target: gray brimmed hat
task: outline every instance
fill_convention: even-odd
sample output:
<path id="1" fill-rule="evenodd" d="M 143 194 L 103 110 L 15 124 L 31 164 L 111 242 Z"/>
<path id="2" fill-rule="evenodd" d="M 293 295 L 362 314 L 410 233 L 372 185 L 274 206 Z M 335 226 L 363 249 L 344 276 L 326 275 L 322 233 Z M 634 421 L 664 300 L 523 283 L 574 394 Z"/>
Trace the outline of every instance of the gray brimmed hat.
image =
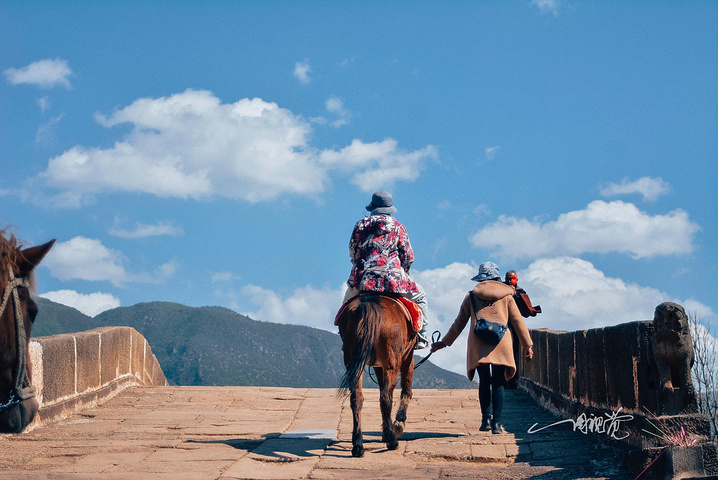
<path id="1" fill-rule="evenodd" d="M 377 191 L 372 196 L 371 203 L 364 208 L 369 211 L 374 215 L 383 214 L 393 214 L 397 212 L 397 210 L 393 205 L 393 199 L 391 193 L 384 191 Z"/>
<path id="2" fill-rule="evenodd" d="M 487 280 L 501 280 L 499 266 L 492 262 L 483 262 L 479 267 L 477 276 L 472 277 L 472 280 L 479 282 Z"/>

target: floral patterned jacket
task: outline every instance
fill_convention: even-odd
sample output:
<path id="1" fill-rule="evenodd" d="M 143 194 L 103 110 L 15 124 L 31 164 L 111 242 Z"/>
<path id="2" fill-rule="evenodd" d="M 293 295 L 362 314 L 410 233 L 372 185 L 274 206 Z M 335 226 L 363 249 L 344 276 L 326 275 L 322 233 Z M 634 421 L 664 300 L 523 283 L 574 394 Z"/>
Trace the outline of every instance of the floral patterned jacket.
<path id="1" fill-rule="evenodd" d="M 359 290 L 399 293 L 419 292 L 418 288 L 409 276 L 408 272 L 414 259 L 414 255 L 405 226 L 393 217 L 388 215 L 372 215 L 359 220 L 354 227 L 349 246 L 351 260 L 353 267 L 347 284 Z"/>

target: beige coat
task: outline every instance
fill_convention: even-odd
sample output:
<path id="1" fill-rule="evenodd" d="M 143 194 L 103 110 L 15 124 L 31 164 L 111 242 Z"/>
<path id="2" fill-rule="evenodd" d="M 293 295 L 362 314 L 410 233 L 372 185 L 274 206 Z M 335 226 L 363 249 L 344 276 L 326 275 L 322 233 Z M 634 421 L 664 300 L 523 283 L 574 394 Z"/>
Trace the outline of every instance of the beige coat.
<path id="1" fill-rule="evenodd" d="M 443 339 L 444 344 L 451 346 L 471 318 L 471 326 L 467 344 L 467 378 L 472 381 L 477 366 L 482 364 L 506 365 L 505 374 L 508 381 L 517 372 L 513 354 L 512 334 L 508 330 L 497 346 L 490 345 L 480 340 L 473 332 L 476 320 L 468 293 L 462 303 L 458 314 L 453 324 Z M 488 280 L 478 283 L 473 290 L 478 316 L 488 320 L 506 325 L 510 322 L 514 329 L 523 348 L 533 345 L 529 333 L 513 297 L 514 291 L 512 287 L 498 281 Z"/>

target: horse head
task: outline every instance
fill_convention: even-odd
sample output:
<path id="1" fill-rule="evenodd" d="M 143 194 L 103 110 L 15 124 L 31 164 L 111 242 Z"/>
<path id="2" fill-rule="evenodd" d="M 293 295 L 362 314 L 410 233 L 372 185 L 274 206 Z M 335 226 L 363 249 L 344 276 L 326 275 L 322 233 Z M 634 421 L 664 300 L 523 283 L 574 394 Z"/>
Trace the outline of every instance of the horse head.
<path id="1" fill-rule="evenodd" d="M 54 239 L 42 245 L 21 249 L 13 235 L 0 230 L 0 433 L 20 433 L 33 419 L 39 406 L 32 383 L 32 376 L 29 352 L 29 343 L 32 325 L 38 311 L 37 306 L 30 296 L 34 284 L 33 271 L 54 244 Z"/>

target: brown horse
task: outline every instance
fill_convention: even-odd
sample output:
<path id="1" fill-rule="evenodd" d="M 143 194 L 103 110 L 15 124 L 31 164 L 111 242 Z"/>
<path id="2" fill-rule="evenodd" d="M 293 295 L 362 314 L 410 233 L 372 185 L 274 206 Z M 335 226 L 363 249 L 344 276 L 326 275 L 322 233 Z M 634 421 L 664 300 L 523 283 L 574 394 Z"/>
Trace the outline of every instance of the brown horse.
<path id="1" fill-rule="evenodd" d="M 54 239 L 44 245 L 21 249 L 13 234 L 0 230 L 0 333 L 0 433 L 19 433 L 32 421 L 38 409 L 38 403 L 35 398 L 29 353 L 29 342 L 32 325 L 38 311 L 37 306 L 30 296 L 30 292 L 34 285 L 33 271 L 54 244 Z"/>
<path id="2" fill-rule="evenodd" d="M 398 447 L 398 439 L 403 433 L 408 405 L 412 397 L 412 383 L 414 367 L 413 351 L 416 341 L 416 336 L 410 328 L 408 314 L 400 303 L 389 296 L 366 293 L 350 301 L 339 317 L 339 325 L 343 343 L 344 362 L 346 370 L 338 390 L 339 395 L 351 394 L 350 402 L 353 414 L 352 455 L 359 458 L 364 455 L 363 439 L 361 427 L 361 412 L 363 404 L 362 379 L 363 370 L 368 365 L 374 367 L 380 389 L 380 406 L 382 417 L 382 441 L 386 442 L 387 448 L 392 451 Z M 395 422 L 391 422 L 393 394 L 400 373 L 401 371 L 401 399 Z"/>

